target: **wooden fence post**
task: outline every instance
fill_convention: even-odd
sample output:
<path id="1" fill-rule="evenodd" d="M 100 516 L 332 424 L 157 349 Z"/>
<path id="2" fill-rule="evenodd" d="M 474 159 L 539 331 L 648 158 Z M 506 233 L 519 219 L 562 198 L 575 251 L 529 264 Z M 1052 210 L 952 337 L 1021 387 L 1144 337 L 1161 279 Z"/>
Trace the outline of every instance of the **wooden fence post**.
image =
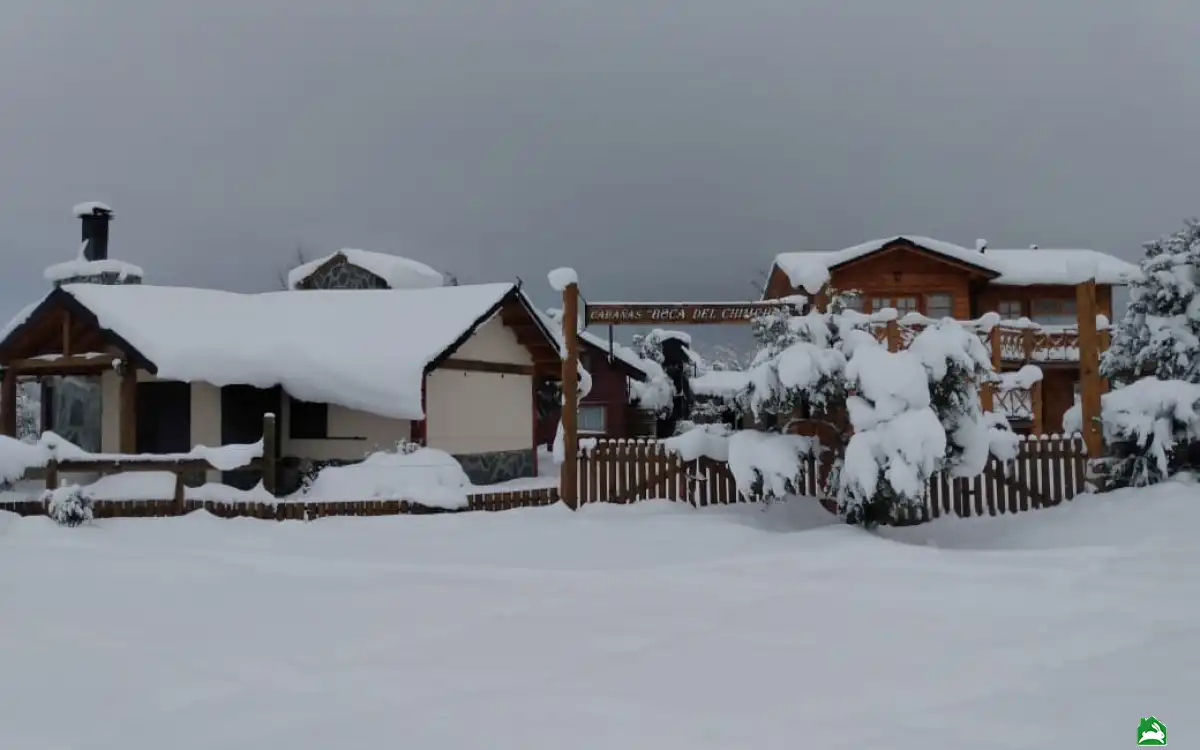
<path id="1" fill-rule="evenodd" d="M 45 470 L 45 489 L 51 491 L 57 489 L 59 485 L 59 480 L 58 461 L 52 457 L 47 463 Z"/>
<path id="2" fill-rule="evenodd" d="M 1031 391 L 1031 403 L 1032 435 L 1044 435 L 1043 404 L 1042 380 L 1039 380 L 1033 384 Z"/>
<path id="3" fill-rule="evenodd" d="M 1102 392 L 1099 371 L 1099 341 L 1096 322 L 1096 283 L 1094 277 L 1077 285 L 1076 290 L 1080 359 L 1082 430 L 1089 458 L 1094 460 L 1101 456 L 1103 449 L 1103 440 L 1100 423 L 1101 401 Z"/>
<path id="4" fill-rule="evenodd" d="M 562 334 L 566 351 L 562 367 L 562 388 L 563 402 L 561 416 L 563 439 L 563 460 L 560 470 L 560 495 L 565 505 L 573 510 L 578 509 L 578 438 L 579 378 L 578 371 L 579 355 L 577 329 L 579 309 L 579 289 L 577 283 L 570 283 L 563 288 Z"/>
<path id="5" fill-rule="evenodd" d="M 889 352 L 898 352 L 900 349 L 900 334 L 898 322 L 894 319 L 886 322 L 886 339 Z"/>
<path id="6" fill-rule="evenodd" d="M 0 396 L 0 435 L 17 438 L 17 393 L 18 389 L 17 374 L 10 366 L 3 370 L 2 392 Z"/>
<path id="7" fill-rule="evenodd" d="M 277 488 L 277 446 L 276 415 L 272 413 L 265 413 L 263 417 L 263 454 L 261 463 L 262 467 L 262 479 L 264 488 L 270 495 L 275 496 Z"/>
<path id="8" fill-rule="evenodd" d="M 990 347 L 991 365 L 994 375 L 999 376 L 1001 369 L 1001 348 L 999 326 L 993 326 L 988 335 Z M 984 412 L 995 412 L 995 397 L 997 386 L 994 382 L 984 382 L 981 392 L 981 404 Z"/>

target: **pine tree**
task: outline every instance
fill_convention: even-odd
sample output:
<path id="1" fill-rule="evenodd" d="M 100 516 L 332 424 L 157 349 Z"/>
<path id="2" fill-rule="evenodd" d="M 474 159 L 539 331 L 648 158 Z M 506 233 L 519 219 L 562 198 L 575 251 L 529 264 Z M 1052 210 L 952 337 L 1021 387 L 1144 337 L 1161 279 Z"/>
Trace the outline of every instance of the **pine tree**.
<path id="1" fill-rule="evenodd" d="M 1104 397 L 1101 419 L 1109 454 L 1094 466 L 1110 488 L 1159 483 L 1175 472 L 1200 467 L 1200 457 L 1192 446 L 1200 427 L 1191 416 L 1199 403 L 1194 396 L 1200 377 L 1200 220 L 1186 220 L 1182 230 L 1146 244 L 1141 266 L 1142 278 L 1131 282 L 1129 307 L 1113 334 L 1110 347 L 1101 358 L 1101 371 L 1118 389 Z"/>
<path id="2" fill-rule="evenodd" d="M 1101 374 L 1118 385 L 1129 384 L 1142 377 L 1151 376 L 1161 380 L 1181 380 L 1193 383 L 1200 381 L 1200 220 L 1187 220 L 1182 230 L 1144 245 L 1146 253 L 1141 262 L 1142 278 L 1131 282 L 1129 307 L 1113 334 L 1110 348 L 1101 358 Z"/>

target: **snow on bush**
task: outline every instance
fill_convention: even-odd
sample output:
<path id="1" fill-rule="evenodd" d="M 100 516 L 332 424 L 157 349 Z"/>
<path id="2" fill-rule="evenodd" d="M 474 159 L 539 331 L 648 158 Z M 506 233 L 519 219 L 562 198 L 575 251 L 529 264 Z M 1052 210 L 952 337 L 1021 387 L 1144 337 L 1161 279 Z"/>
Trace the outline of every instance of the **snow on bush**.
<path id="1" fill-rule="evenodd" d="M 454 510 L 466 507 L 472 484 L 457 460 L 444 451 L 401 442 L 394 451 L 372 453 L 359 463 L 326 468 L 320 471 L 299 499 L 323 502 L 383 500 L 399 500 L 435 508 Z"/>
<path id="2" fill-rule="evenodd" d="M 1141 487 L 1161 482 L 1179 471 L 1200 469 L 1200 464 L 1188 450 L 1200 440 L 1200 384 L 1177 380 L 1159 380 L 1155 378 L 1145 378 L 1102 396 L 1101 425 L 1109 455 L 1097 462 L 1096 468 L 1108 487 Z M 1080 431 L 1083 425 L 1079 402 L 1064 415 L 1064 427 L 1069 431 Z"/>
<path id="3" fill-rule="evenodd" d="M 76 485 L 71 485 L 52 490 L 48 490 L 43 493 L 42 500 L 46 508 L 47 515 L 59 525 L 69 527 L 76 527 L 93 520 L 93 499 L 80 487 Z"/>
<path id="4" fill-rule="evenodd" d="M 756 498 L 768 503 L 792 495 L 799 494 L 802 483 L 804 459 L 813 454 L 818 442 L 813 439 L 796 435 L 767 433 L 751 430 L 744 430 L 734 433 L 728 440 L 728 457 L 729 467 L 740 492 L 748 497 Z"/>
<path id="5" fill-rule="evenodd" d="M 707 424 L 695 426 L 673 437 L 665 439 L 662 444 L 666 452 L 678 454 L 683 461 L 692 461 L 705 456 L 716 461 L 725 462 L 729 460 L 729 450 L 730 437 L 734 434 L 733 430 L 722 424 Z"/>

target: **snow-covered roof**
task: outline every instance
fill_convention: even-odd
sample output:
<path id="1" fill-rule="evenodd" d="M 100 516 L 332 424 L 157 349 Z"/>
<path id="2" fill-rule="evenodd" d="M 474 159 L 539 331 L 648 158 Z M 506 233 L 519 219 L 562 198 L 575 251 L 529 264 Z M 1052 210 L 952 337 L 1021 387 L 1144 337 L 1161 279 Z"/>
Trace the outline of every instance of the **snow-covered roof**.
<path id="1" fill-rule="evenodd" d="M 994 280 L 993 284 L 1014 285 L 1059 284 L 1073 285 L 1080 281 L 1080 270 L 1084 269 L 1086 273 L 1095 272 L 1097 284 L 1125 285 L 1142 276 L 1137 265 L 1104 253 L 1088 249 L 1027 248 L 1023 249 L 989 249 L 986 254 L 995 260 L 1002 269 L 1001 276 Z"/>
<path id="2" fill-rule="evenodd" d="M 440 288 L 445 282 L 443 275 L 424 263 L 405 257 L 358 249 L 345 248 L 292 269 L 288 275 L 288 288 L 295 289 L 307 278 L 327 263 L 339 256 L 344 257 L 346 261 L 367 271 L 383 279 L 392 290 Z"/>
<path id="3" fill-rule="evenodd" d="M 792 252 L 776 255 L 775 265 L 787 275 L 793 286 L 802 288 L 815 295 L 830 278 L 830 269 L 871 254 L 898 240 L 904 240 L 937 254 L 997 274 L 992 283 L 1010 285 L 1055 284 L 1077 284 L 1079 268 L 1095 266 L 1097 283 L 1119 285 L 1127 283 L 1139 273 L 1137 266 L 1109 255 L 1086 249 L 988 249 L 984 253 L 948 242 L 915 235 L 898 235 L 870 241 L 836 251 Z"/>
<path id="4" fill-rule="evenodd" d="M 692 391 L 696 396 L 719 397 L 728 397 L 744 391 L 749 386 L 750 373 L 746 371 L 720 370 L 712 370 L 689 380 Z"/>
<path id="5" fill-rule="evenodd" d="M 422 419 L 421 389 L 426 368 L 495 313 L 510 295 L 522 295 L 516 284 L 504 283 L 411 290 L 324 290 L 243 294 L 207 289 L 142 285 L 104 285 L 79 283 L 59 288 L 95 315 L 100 325 L 120 337 L 154 366 L 160 379 L 208 382 L 218 386 L 242 384 L 265 388 L 277 385 L 301 400 L 330 403 L 394 418 Z"/>

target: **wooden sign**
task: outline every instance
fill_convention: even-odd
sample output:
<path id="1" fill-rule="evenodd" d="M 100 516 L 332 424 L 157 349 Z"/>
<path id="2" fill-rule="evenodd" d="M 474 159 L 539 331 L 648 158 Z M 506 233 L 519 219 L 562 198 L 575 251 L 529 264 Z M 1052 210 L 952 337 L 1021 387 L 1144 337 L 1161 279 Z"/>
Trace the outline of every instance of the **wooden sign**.
<path id="1" fill-rule="evenodd" d="M 618 325 L 665 325 L 747 324 L 765 314 L 785 309 L 795 314 L 800 313 L 792 304 L 776 302 L 755 303 L 608 303 L 586 304 L 585 324 Z"/>

